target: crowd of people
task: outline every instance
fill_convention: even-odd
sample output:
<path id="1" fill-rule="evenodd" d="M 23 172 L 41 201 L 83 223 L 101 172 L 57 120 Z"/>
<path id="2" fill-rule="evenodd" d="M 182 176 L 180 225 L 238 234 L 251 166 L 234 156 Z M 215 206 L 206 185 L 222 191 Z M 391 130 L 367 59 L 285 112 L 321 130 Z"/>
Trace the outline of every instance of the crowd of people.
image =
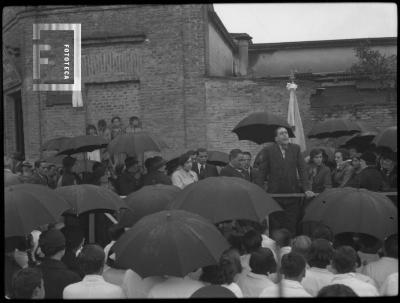
<path id="1" fill-rule="evenodd" d="M 96 223 L 106 236 L 94 243 L 86 244 L 85 226 L 66 220 L 62 223 L 40 227 L 27 236 L 6 238 L 5 271 L 6 294 L 8 298 L 64 298 L 69 299 L 92 298 L 188 298 L 209 292 L 211 298 L 219 290 L 234 297 L 309 297 L 398 295 L 398 245 L 397 234 L 389 236 L 384 241 L 365 234 L 347 233 L 333 235 L 327 226 L 316 224 L 305 229 L 298 228 L 301 217 L 301 207 L 297 199 L 275 198 L 284 210 L 270 214 L 269 218 L 261 223 L 239 220 L 215 224 L 231 246 L 222 256 L 219 263 L 194 270 L 185 277 L 159 276 L 142 278 L 132 269 L 123 269 L 116 266 L 112 246 L 127 229 L 97 219 Z M 270 193 L 304 193 L 308 201 L 328 188 L 349 186 L 377 191 L 397 191 L 397 163 L 394 153 L 369 150 L 359 153 L 355 148 L 335 150 L 334 159 L 329 159 L 324 149 L 312 149 L 305 158 L 297 144 L 290 144 L 286 128 L 276 128 L 276 143 L 262 150 L 251 166 L 252 154 L 235 148 L 229 153 L 229 162 L 224 168 L 208 163 L 208 151 L 204 148 L 187 152 L 180 156 L 176 165 L 171 167 L 161 156 L 150 157 L 142 163 L 137 157 L 126 157 L 123 165 L 116 165 L 101 151 L 100 160 L 93 165 L 91 172 L 76 173 L 74 169 L 77 159 L 67 155 L 62 162 L 62 168 L 40 159 L 32 165 L 19 154 L 4 157 L 4 177 L 6 186 L 20 183 L 40 184 L 52 188 L 77 184 L 92 184 L 106 187 L 122 196 L 127 196 L 145 186 L 157 184 L 173 185 L 183 189 L 187 186 L 204 178 L 221 176 L 242 178 L 259 186 Z M 136 132 L 140 125 L 139 119 L 131 118 L 129 127 L 122 129 L 120 117 L 113 117 L 112 128 L 108 128 L 104 120 L 99 120 L 98 127 L 88 125 L 88 134 L 96 134 L 112 138 L 123 132 Z"/>

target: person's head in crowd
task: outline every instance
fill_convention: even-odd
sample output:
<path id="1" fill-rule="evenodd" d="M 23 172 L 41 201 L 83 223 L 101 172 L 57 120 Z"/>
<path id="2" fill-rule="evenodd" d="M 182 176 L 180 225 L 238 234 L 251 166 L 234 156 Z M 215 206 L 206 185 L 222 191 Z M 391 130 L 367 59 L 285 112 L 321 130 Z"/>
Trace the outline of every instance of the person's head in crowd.
<path id="1" fill-rule="evenodd" d="M 218 285 L 209 285 L 200 288 L 193 293 L 190 298 L 236 298 L 235 294 L 232 291 L 225 287 Z"/>
<path id="2" fill-rule="evenodd" d="M 251 153 L 247 151 L 244 151 L 243 154 L 243 169 L 248 170 L 250 168 L 251 164 Z"/>
<path id="3" fill-rule="evenodd" d="M 4 157 L 4 161 L 3 163 L 4 169 L 7 169 L 12 170 L 13 166 L 13 159 L 9 156 L 5 155 Z"/>
<path id="4" fill-rule="evenodd" d="M 272 232 L 272 238 L 276 241 L 276 245 L 281 248 L 284 247 L 290 246 L 291 244 L 291 238 L 292 236 L 289 230 L 284 228 L 280 228 L 282 229 L 277 229 Z"/>
<path id="5" fill-rule="evenodd" d="M 30 244 L 27 238 L 22 236 L 16 236 L 12 237 L 9 237 L 5 238 L 5 255 L 11 258 L 22 268 L 28 265 L 29 260 L 29 256 L 28 253 L 30 248 Z"/>
<path id="6" fill-rule="evenodd" d="M 12 280 L 12 285 L 13 299 L 44 299 L 45 295 L 44 283 L 42 273 L 40 269 L 36 267 L 29 267 L 21 269 L 14 274 Z"/>
<path id="7" fill-rule="evenodd" d="M 243 240 L 242 240 L 244 248 L 248 254 L 250 254 L 255 251 L 259 249 L 261 246 L 262 241 L 262 237 L 260 232 L 254 229 L 250 229 L 250 230 L 246 232 L 243 236 Z"/>
<path id="8" fill-rule="evenodd" d="M 292 251 L 301 254 L 306 260 L 309 253 L 311 247 L 312 241 L 309 236 L 303 235 L 299 235 L 293 239 L 291 245 L 292 247 Z"/>
<path id="9" fill-rule="evenodd" d="M 86 135 L 90 135 L 95 136 L 97 135 L 97 130 L 96 126 L 92 124 L 88 124 L 86 128 Z"/>
<path id="10" fill-rule="evenodd" d="M 376 158 L 375 154 L 369 151 L 367 151 L 363 153 L 362 154 L 360 157 L 360 165 L 363 169 L 364 168 L 368 166 L 375 166 L 376 164 Z"/>
<path id="11" fill-rule="evenodd" d="M 351 163 L 353 167 L 356 170 L 354 171 L 359 171 L 361 169 L 361 165 L 360 156 L 358 155 L 356 155 L 351 158 L 352 162 Z"/>
<path id="12" fill-rule="evenodd" d="M 308 254 L 307 261 L 310 267 L 315 267 L 325 269 L 331 262 L 333 256 L 334 250 L 331 243 L 325 239 L 315 239 L 311 244 L 311 246 Z"/>
<path id="13" fill-rule="evenodd" d="M 337 149 L 334 154 L 336 164 L 339 165 L 344 164 L 342 163 L 348 160 L 349 160 L 349 154 L 347 150 L 345 149 Z"/>
<path id="14" fill-rule="evenodd" d="M 179 157 L 179 164 L 183 169 L 184 170 L 188 172 L 191 170 L 193 161 L 192 158 L 192 157 L 189 153 L 185 153 Z"/>
<path id="15" fill-rule="evenodd" d="M 319 239 L 324 239 L 332 243 L 334 238 L 332 230 L 326 225 L 324 224 L 318 224 L 314 230 L 313 231 L 311 236 L 312 240 Z"/>
<path id="16" fill-rule="evenodd" d="M 195 150 L 189 150 L 185 153 L 188 154 L 191 158 L 192 162 L 196 162 L 197 160 L 197 154 Z"/>
<path id="17" fill-rule="evenodd" d="M 384 249 L 384 255 L 387 257 L 394 258 L 398 259 L 398 234 L 394 234 L 385 239 L 384 244 L 383 251 Z"/>
<path id="18" fill-rule="evenodd" d="M 33 172 L 33 167 L 31 163 L 27 161 L 24 161 L 21 166 L 22 170 L 22 175 L 24 176 L 28 176 L 26 177 L 32 176 Z"/>
<path id="19" fill-rule="evenodd" d="M 37 172 L 42 175 L 46 175 L 47 173 L 47 167 L 46 163 L 42 160 L 38 160 L 34 162 L 34 164 L 36 172 Z"/>
<path id="20" fill-rule="evenodd" d="M 355 270 L 357 267 L 357 256 L 358 258 L 356 251 L 350 246 L 341 246 L 334 250 L 334 251 L 331 264 L 333 269 L 339 274 L 343 274 L 351 272 L 355 272 Z"/>
<path id="21" fill-rule="evenodd" d="M 66 242 L 66 250 L 75 254 L 83 247 L 85 240 L 84 234 L 80 227 L 69 227 L 68 228 L 64 228 L 63 231 L 65 238 Z"/>
<path id="22" fill-rule="evenodd" d="M 378 239 L 376 237 L 366 234 L 360 234 L 358 243 L 359 245 L 359 251 L 364 252 L 362 253 L 376 254 L 381 247 L 382 246 L 382 242 Z"/>
<path id="23" fill-rule="evenodd" d="M 337 248 L 344 245 L 353 247 L 356 251 L 359 249 L 358 244 L 354 237 L 355 235 L 354 233 L 348 232 L 344 232 L 342 233 L 337 234 L 334 236 L 333 247 L 336 248 Z"/>
<path id="24" fill-rule="evenodd" d="M 135 173 L 139 170 L 139 164 L 138 160 L 134 157 L 127 157 L 125 160 L 125 167 L 126 171 L 130 172 Z"/>
<path id="25" fill-rule="evenodd" d="M 224 265 L 225 270 L 229 273 L 230 276 L 234 276 L 242 272 L 242 266 L 241 264 L 239 251 L 237 249 L 231 247 L 231 248 L 227 249 L 221 256 L 221 262 L 224 261 L 225 267 Z"/>
<path id="26" fill-rule="evenodd" d="M 328 285 L 321 288 L 318 293 L 316 297 L 358 297 L 358 296 L 349 286 L 342 284 L 331 284 L 333 285 Z"/>
<path id="27" fill-rule="evenodd" d="M 55 177 L 53 176 L 57 175 L 57 171 L 56 166 L 55 164 L 49 164 L 47 167 L 47 176 L 51 177 Z"/>
<path id="28" fill-rule="evenodd" d="M 227 239 L 227 240 L 231 246 L 232 247 L 238 251 L 239 255 L 242 255 L 246 253 L 246 252 L 243 246 L 243 239 L 242 235 L 236 232 L 231 232 L 233 233 L 228 233 L 226 237 Z"/>
<path id="29" fill-rule="evenodd" d="M 395 167 L 396 165 L 396 159 L 394 153 L 392 152 L 387 151 L 382 153 L 380 159 L 380 165 L 382 170 L 391 172 Z"/>
<path id="30" fill-rule="evenodd" d="M 50 229 L 42 232 L 39 238 L 39 246 L 46 258 L 56 259 L 57 260 L 61 260 L 65 253 L 66 244 L 66 240 L 64 234 L 60 230 L 56 229 Z"/>
<path id="31" fill-rule="evenodd" d="M 65 172 L 71 172 L 73 167 L 74 166 L 76 162 L 76 158 L 75 158 L 68 156 L 62 160 L 63 166 L 64 173 Z"/>
<path id="32" fill-rule="evenodd" d="M 241 150 L 239 149 L 234 149 L 230 151 L 229 155 L 230 165 L 237 169 L 242 169 L 244 160 L 243 154 Z"/>
<path id="33" fill-rule="evenodd" d="M 206 266 L 202 268 L 202 272 L 199 278 L 200 281 L 208 283 L 215 285 L 221 285 L 226 283 L 226 279 L 223 268 L 220 264 L 215 264 L 217 265 L 212 265 Z"/>
<path id="34" fill-rule="evenodd" d="M 289 142 L 289 137 L 288 130 L 284 127 L 280 127 L 276 128 L 274 133 L 275 135 L 275 142 L 279 144 L 280 145 L 286 146 Z"/>
<path id="35" fill-rule="evenodd" d="M 356 146 L 352 145 L 353 146 L 350 146 L 347 148 L 349 153 L 349 157 L 351 160 L 354 156 L 358 156 L 359 154 L 358 148 Z"/>
<path id="36" fill-rule="evenodd" d="M 144 166 L 147 172 L 149 172 L 151 167 L 152 162 L 154 157 L 149 157 L 151 158 L 147 158 L 144 162 Z"/>
<path id="37" fill-rule="evenodd" d="M 207 149 L 203 148 L 199 148 L 196 153 L 196 160 L 199 164 L 204 165 L 206 164 L 208 157 L 208 153 Z"/>
<path id="38" fill-rule="evenodd" d="M 141 123 L 140 119 L 136 116 L 133 116 L 129 118 L 129 124 L 130 126 L 135 128 L 139 128 L 141 127 Z"/>
<path id="39" fill-rule="evenodd" d="M 310 159 L 311 163 L 315 164 L 317 166 L 321 166 L 323 162 L 323 150 L 318 148 L 315 148 L 310 151 Z"/>
<path id="40" fill-rule="evenodd" d="M 274 256 L 272 252 L 269 248 L 265 248 L 261 247 L 259 249 L 251 253 L 249 264 L 250 267 L 252 272 L 256 274 L 265 275 L 269 276 L 268 275 L 276 272 L 277 268 L 277 265 Z"/>
<path id="41" fill-rule="evenodd" d="M 155 156 L 151 158 L 150 167 L 149 166 L 149 171 L 157 171 L 165 173 L 166 169 L 166 161 L 160 156 Z"/>
<path id="42" fill-rule="evenodd" d="M 111 122 L 114 128 L 115 127 L 120 127 L 121 125 L 121 118 L 118 116 L 114 116 L 113 118 L 112 116 Z"/>
<path id="43" fill-rule="evenodd" d="M 284 275 L 284 279 L 292 280 L 300 282 L 305 276 L 306 262 L 303 256 L 299 254 L 294 252 L 289 253 L 282 256 L 281 264 L 281 268 L 280 270 L 282 275 Z"/>
<path id="44" fill-rule="evenodd" d="M 103 119 L 100 119 L 98 122 L 97 126 L 100 131 L 104 131 L 105 130 L 107 126 L 107 122 Z"/>
<path id="45" fill-rule="evenodd" d="M 96 244 L 86 244 L 82 249 L 78 257 L 78 263 L 81 270 L 84 275 L 101 275 L 103 270 L 105 259 L 105 254 L 103 248 Z"/>

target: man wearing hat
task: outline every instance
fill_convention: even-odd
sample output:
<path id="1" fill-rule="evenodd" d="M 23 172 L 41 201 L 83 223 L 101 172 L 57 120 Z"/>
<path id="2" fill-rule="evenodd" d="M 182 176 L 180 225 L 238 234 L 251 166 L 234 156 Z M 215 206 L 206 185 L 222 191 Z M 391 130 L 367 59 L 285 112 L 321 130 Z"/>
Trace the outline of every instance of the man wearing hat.
<path id="1" fill-rule="evenodd" d="M 143 177 L 138 161 L 135 157 L 127 157 L 125 160 L 125 169 L 123 173 L 118 177 L 117 182 L 117 186 L 119 191 L 119 195 L 124 195 L 124 196 L 128 195 L 133 192 L 139 190 L 143 185 Z"/>
<path id="2" fill-rule="evenodd" d="M 383 187 L 383 179 L 380 173 L 376 167 L 376 158 L 375 154 L 369 151 L 365 151 L 360 157 L 360 172 L 353 177 L 350 184 L 345 185 L 350 186 L 357 188 L 364 188 L 373 191 L 382 191 Z"/>
<path id="3" fill-rule="evenodd" d="M 21 182 L 24 183 L 31 183 L 33 174 L 33 167 L 31 163 L 27 161 L 23 161 L 21 165 L 21 169 L 22 171 L 20 176 L 19 177 Z"/>
<path id="4" fill-rule="evenodd" d="M 39 246 L 45 257 L 44 258 L 39 266 L 43 274 L 45 293 L 45 298 L 57 299 L 61 299 L 64 288 L 68 285 L 81 281 L 81 277 L 76 273 L 68 269 L 64 263 L 61 260 L 65 253 L 66 240 L 62 232 L 57 229 L 52 229 L 42 232 L 39 238 Z"/>
<path id="5" fill-rule="evenodd" d="M 170 178 L 166 174 L 166 162 L 163 158 L 159 156 L 155 156 L 146 160 L 148 165 L 148 172 L 144 177 L 144 185 L 152 185 L 159 184 L 172 185 L 172 182 Z"/>

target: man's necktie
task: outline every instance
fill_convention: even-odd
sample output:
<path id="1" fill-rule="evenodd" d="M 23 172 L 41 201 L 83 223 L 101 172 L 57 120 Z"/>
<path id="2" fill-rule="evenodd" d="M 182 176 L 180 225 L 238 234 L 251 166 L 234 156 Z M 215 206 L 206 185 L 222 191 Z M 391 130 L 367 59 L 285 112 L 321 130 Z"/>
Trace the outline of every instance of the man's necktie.
<path id="1" fill-rule="evenodd" d="M 205 176 L 204 177 L 205 172 L 205 168 L 204 165 L 201 165 L 200 168 L 200 176 L 202 180 Z"/>

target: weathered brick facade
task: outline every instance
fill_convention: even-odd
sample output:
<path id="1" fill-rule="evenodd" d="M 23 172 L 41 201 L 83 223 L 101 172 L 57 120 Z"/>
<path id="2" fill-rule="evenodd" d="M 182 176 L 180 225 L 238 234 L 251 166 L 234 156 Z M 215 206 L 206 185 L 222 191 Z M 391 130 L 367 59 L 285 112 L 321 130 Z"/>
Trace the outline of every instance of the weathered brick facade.
<path id="1" fill-rule="evenodd" d="M 209 40 L 210 5 L 117 5 L 113 6 L 78 6 L 7 8 L 3 13 L 3 43 L 20 49 L 20 57 L 14 58 L 16 69 L 21 73 L 22 83 L 20 88 L 11 88 L 4 92 L 4 140 L 5 152 L 12 152 L 16 148 L 14 112 L 12 93 L 20 91 L 22 99 L 26 159 L 38 159 L 40 145 L 47 140 L 59 136 L 70 136 L 83 134 L 88 123 L 95 124 L 103 117 L 110 125 L 112 116 L 119 115 L 126 126 L 129 116 L 135 115 L 141 118 L 145 129 L 164 139 L 170 148 L 162 153 L 166 159 L 186 150 L 203 146 L 227 152 L 233 148 L 243 148 L 255 154 L 261 147 L 248 141 L 238 141 L 236 135 L 230 131 L 242 118 L 254 111 L 267 110 L 286 118 L 289 95 L 285 79 L 252 79 L 248 76 L 234 77 L 212 77 L 209 66 L 214 62 L 212 49 L 216 34 Z M 82 23 L 82 58 L 83 108 L 73 108 L 71 104 L 54 104 L 47 92 L 34 92 L 32 74 L 32 23 Z M 319 84 L 310 80 L 298 80 L 297 96 L 306 134 L 314 122 L 332 116 L 342 116 L 365 121 L 379 128 L 396 124 L 397 118 L 396 99 L 386 104 L 350 105 L 323 107 L 311 106 L 310 100 Z M 234 51 L 230 56 L 237 55 Z"/>

